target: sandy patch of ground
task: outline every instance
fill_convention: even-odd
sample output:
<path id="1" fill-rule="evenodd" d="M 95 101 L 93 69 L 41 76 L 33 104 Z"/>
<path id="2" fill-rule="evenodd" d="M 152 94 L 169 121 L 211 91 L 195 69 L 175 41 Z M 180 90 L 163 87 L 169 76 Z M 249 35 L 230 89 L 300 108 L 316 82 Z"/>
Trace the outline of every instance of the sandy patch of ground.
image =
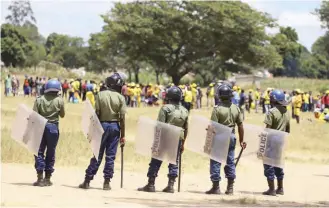
<path id="1" fill-rule="evenodd" d="M 76 187 L 81 183 L 84 177 L 84 169 L 80 168 L 65 168 L 57 167 L 56 171 L 53 178 L 54 185 L 51 187 L 34 187 L 31 185 L 36 178 L 35 172 L 32 166 L 28 165 L 10 164 L 2 164 L 1 203 L 2 207 L 97 207 L 132 207 L 136 208 L 143 207 L 192 207 L 247 206 L 276 206 L 280 207 L 295 206 L 303 207 L 310 206 L 329 206 L 329 166 L 320 165 L 298 164 L 288 163 L 285 170 L 286 176 L 284 183 L 286 195 L 282 196 L 272 197 L 262 196 L 261 192 L 267 188 L 266 180 L 263 174 L 263 169 L 261 164 L 250 161 L 244 160 L 241 166 L 238 167 L 237 179 L 235 185 L 235 196 L 229 196 L 224 195 L 214 196 L 205 195 L 204 192 L 210 188 L 211 184 L 206 169 L 204 174 L 199 173 L 191 174 L 183 174 L 181 192 L 172 194 L 162 193 L 161 190 L 167 185 L 167 180 L 166 175 L 162 174 L 157 178 L 156 187 L 159 192 L 153 193 L 136 192 L 137 187 L 144 186 L 147 180 L 145 173 L 124 172 L 124 188 L 120 190 L 120 175 L 117 169 L 111 185 L 113 190 L 109 191 L 102 191 L 102 170 L 91 183 L 92 188 L 89 190 L 81 190 Z M 226 187 L 226 181 L 224 178 L 221 183 L 222 192 L 224 192 Z M 165 165 L 161 168 L 166 168 Z"/>

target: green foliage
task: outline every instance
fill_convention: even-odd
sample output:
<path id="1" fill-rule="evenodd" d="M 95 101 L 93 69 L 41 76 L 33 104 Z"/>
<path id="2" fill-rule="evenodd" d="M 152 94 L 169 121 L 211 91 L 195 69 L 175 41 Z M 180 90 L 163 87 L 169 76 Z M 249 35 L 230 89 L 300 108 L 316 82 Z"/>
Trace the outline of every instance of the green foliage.
<path id="1" fill-rule="evenodd" d="M 33 46 L 29 40 L 14 26 L 10 24 L 4 24 L 1 28 L 1 59 L 4 63 L 6 67 L 7 66 L 20 67 L 24 65 L 27 59 L 27 54 L 31 51 Z"/>
<path id="2" fill-rule="evenodd" d="M 131 60 L 144 60 L 152 62 L 159 68 L 164 69 L 166 73 L 172 77 L 174 83 L 178 84 L 179 80 L 186 74 L 194 70 L 194 65 L 201 59 L 219 54 L 222 62 L 231 58 L 238 62 L 253 62 L 256 56 L 251 52 L 250 48 L 254 46 L 261 46 L 267 38 L 265 31 L 265 27 L 273 25 L 272 19 L 265 15 L 250 8 L 249 5 L 241 2 L 135 2 L 125 4 L 117 3 L 110 13 L 103 17 L 105 23 L 104 32 L 107 34 L 108 42 L 107 50 L 112 50 L 118 54 L 127 56 Z"/>
<path id="3" fill-rule="evenodd" d="M 316 14 L 321 18 L 319 19 L 323 22 L 323 26 L 328 28 L 329 30 L 329 1 L 322 1 L 321 5 L 319 9 L 316 9 Z"/>
<path id="4" fill-rule="evenodd" d="M 271 40 L 271 43 L 276 49 L 282 58 L 282 66 L 280 67 L 272 68 L 271 71 L 275 76 L 304 77 L 313 78 L 329 78 L 329 67 L 328 63 L 329 47 L 329 35 L 327 34 L 316 41 L 312 47 L 312 53 L 309 52 L 305 47 L 298 43 L 298 36 L 295 30 L 289 27 L 285 28 L 281 27 L 280 29 L 280 33 L 276 34 Z"/>
<path id="5" fill-rule="evenodd" d="M 114 8 L 105 15 L 100 16 L 104 22 L 103 32 L 91 34 L 86 47 L 83 38 L 53 33 L 46 38 L 39 34 L 30 1 L 13 1 L 9 8 L 10 14 L 5 18 L 9 23 L 3 25 L 1 31 L 1 58 L 6 66 L 35 68 L 43 67 L 49 70 L 58 70 L 63 68 L 75 68 L 84 67 L 90 72 L 103 73 L 101 72 L 124 70 L 129 76 L 129 80 L 137 82 L 168 83 L 169 76 L 176 85 L 180 82 L 197 82 L 203 85 L 207 85 L 211 82 L 218 79 L 226 79 L 230 73 L 251 73 L 254 69 L 261 68 L 269 69 L 276 76 L 303 77 L 329 79 L 329 32 L 320 38 L 314 43 L 310 52 L 298 42 L 298 35 L 293 27 L 281 27 L 278 34 L 269 37 L 265 32 L 265 28 L 279 25 L 267 14 L 254 10 L 246 3 L 235 1 L 168 1 L 116 3 Z M 315 11 L 325 26 L 329 27 L 328 18 L 329 2 L 322 2 L 321 7 Z M 196 76 L 186 76 L 192 74 Z"/>
<path id="6" fill-rule="evenodd" d="M 82 38 L 78 37 L 71 37 L 67 35 L 63 35 L 55 33 L 51 33 L 48 37 L 45 44 L 47 55 L 47 60 L 61 65 L 67 68 L 78 68 L 87 65 L 87 53 L 88 49 L 84 46 L 84 42 Z"/>

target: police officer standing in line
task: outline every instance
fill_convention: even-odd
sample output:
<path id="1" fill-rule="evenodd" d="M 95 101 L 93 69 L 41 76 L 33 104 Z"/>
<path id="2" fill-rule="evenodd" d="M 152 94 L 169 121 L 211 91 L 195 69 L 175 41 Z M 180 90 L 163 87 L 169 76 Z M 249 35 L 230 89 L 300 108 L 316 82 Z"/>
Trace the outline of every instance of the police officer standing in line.
<path id="1" fill-rule="evenodd" d="M 50 179 L 54 171 L 55 157 L 56 148 L 58 143 L 59 137 L 59 130 L 58 126 L 59 122 L 59 115 L 62 119 L 65 115 L 64 102 L 62 96 L 60 96 L 61 88 L 61 83 L 57 80 L 49 80 L 45 85 L 44 91 L 44 95 L 37 98 L 34 104 L 33 110 L 48 120 L 47 124 L 46 124 L 42 139 L 38 153 L 38 156 L 35 156 L 35 168 L 37 172 L 37 181 L 32 185 L 37 186 L 52 186 Z M 44 154 L 46 150 L 46 156 L 44 160 Z M 43 172 L 45 172 L 45 178 L 43 178 Z"/>
<path id="2" fill-rule="evenodd" d="M 272 105 L 274 106 L 266 115 L 264 123 L 266 124 L 266 128 L 273 129 L 290 133 L 290 117 L 286 107 L 288 103 L 285 99 L 284 93 L 279 90 L 274 90 L 271 94 L 270 100 Z M 283 186 L 283 182 L 284 172 L 282 168 L 275 167 L 264 164 L 264 174 L 267 179 L 268 184 L 269 188 L 267 191 L 263 192 L 264 195 L 269 195 L 274 196 L 277 194 L 284 195 Z M 278 187 L 275 191 L 274 179 L 276 175 L 277 179 Z"/>
<path id="3" fill-rule="evenodd" d="M 90 182 L 96 174 L 100 165 L 105 151 L 106 156 L 105 158 L 104 175 L 104 179 L 103 190 L 111 190 L 110 181 L 113 176 L 114 170 L 114 163 L 116 156 L 117 149 L 119 141 L 122 147 L 125 142 L 125 121 L 126 103 L 124 98 L 121 94 L 121 89 L 124 84 L 125 78 L 124 74 L 115 73 L 106 79 L 107 90 L 101 91 L 95 96 L 95 105 L 96 113 L 99 119 L 104 130 L 102 140 L 98 157 L 98 160 L 96 160 L 95 156 L 90 160 L 90 164 L 86 170 L 85 179 L 83 183 L 79 185 L 79 188 L 85 189 L 89 189 Z"/>
<path id="4" fill-rule="evenodd" d="M 184 139 L 179 142 L 177 161 L 178 164 L 178 159 L 180 152 L 184 152 L 184 143 L 187 135 L 188 129 L 188 113 L 187 109 L 183 107 L 180 103 L 182 99 L 182 92 L 180 88 L 174 86 L 169 88 L 166 95 L 167 104 L 162 107 L 159 112 L 158 118 L 157 120 L 161 122 L 170 124 L 178 127 L 182 127 L 184 130 Z M 138 188 L 138 191 L 151 192 L 155 192 L 155 179 L 157 176 L 162 163 L 162 161 L 152 158 L 149 165 L 149 169 L 147 174 L 148 180 L 148 184 L 142 188 Z M 168 186 L 162 191 L 169 193 L 174 193 L 174 187 L 175 180 L 178 175 L 178 166 L 174 164 L 169 164 L 168 169 L 169 167 L 168 179 L 169 177 Z"/>
<path id="5" fill-rule="evenodd" d="M 238 106 L 232 103 L 233 92 L 230 86 L 225 84 L 220 86 L 218 90 L 218 96 L 220 100 L 219 105 L 214 108 L 211 116 L 211 120 L 219 123 L 226 126 L 234 128 L 231 134 L 229 147 L 226 165 L 224 169 L 226 177 L 228 180 L 227 189 L 225 193 L 228 195 L 233 195 L 233 187 L 234 181 L 236 177 L 236 173 L 234 161 L 234 155 L 236 142 L 235 131 L 234 129 L 236 123 L 238 127 L 239 138 L 239 142 L 242 148 L 246 148 L 246 144 L 244 141 L 244 130 L 242 122 L 242 115 Z M 210 177 L 213 184 L 210 190 L 205 193 L 208 194 L 220 194 L 220 190 L 219 183 L 221 179 L 220 174 L 221 163 L 210 159 Z"/>

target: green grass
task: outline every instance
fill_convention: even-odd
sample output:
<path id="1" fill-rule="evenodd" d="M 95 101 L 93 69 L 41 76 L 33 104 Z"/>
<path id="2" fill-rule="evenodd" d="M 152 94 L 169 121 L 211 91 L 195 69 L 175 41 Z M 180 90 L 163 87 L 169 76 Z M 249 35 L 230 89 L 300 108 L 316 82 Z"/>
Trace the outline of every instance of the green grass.
<path id="1" fill-rule="evenodd" d="M 271 79 L 267 79 L 261 82 L 261 89 L 265 89 L 269 87 L 274 88 L 282 89 L 286 90 L 291 91 L 297 88 L 301 90 L 306 92 L 310 91 L 315 92 L 319 92 L 323 93 L 325 90 L 329 90 L 329 80 L 308 79 L 304 78 L 275 78 Z"/>

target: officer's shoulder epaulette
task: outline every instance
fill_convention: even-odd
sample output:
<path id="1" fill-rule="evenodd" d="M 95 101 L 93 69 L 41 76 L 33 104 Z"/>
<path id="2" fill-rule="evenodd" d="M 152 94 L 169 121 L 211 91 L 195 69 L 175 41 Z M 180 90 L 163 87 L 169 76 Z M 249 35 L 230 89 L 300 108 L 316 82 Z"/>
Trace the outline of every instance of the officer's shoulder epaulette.
<path id="1" fill-rule="evenodd" d="M 162 109 L 168 113 L 172 111 L 172 105 L 168 104 L 167 104 L 163 106 L 162 105 Z"/>
<path id="2" fill-rule="evenodd" d="M 185 107 L 181 106 L 180 105 L 180 109 L 181 109 L 186 113 L 188 114 L 188 111 Z"/>
<path id="3" fill-rule="evenodd" d="M 278 110 L 278 109 L 274 107 L 275 108 L 272 108 L 268 111 L 272 113 L 273 113 Z"/>

